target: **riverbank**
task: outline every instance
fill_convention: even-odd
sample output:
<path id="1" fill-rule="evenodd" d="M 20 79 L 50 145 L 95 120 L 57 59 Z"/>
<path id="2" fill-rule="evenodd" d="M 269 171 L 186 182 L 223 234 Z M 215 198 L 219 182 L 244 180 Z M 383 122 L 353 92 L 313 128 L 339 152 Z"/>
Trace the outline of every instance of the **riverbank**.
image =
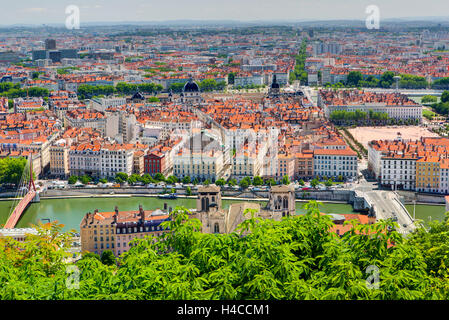
<path id="1" fill-rule="evenodd" d="M 116 205 L 120 211 L 137 210 L 140 205 L 147 210 L 154 210 L 163 208 L 165 203 L 172 208 L 179 206 L 185 207 L 189 209 L 196 208 L 197 204 L 196 196 L 186 196 L 175 199 L 160 199 L 155 196 L 126 196 L 114 197 L 106 196 L 85 197 L 81 198 L 75 197 L 59 199 L 49 198 L 43 199 L 38 203 L 34 203 L 29 206 L 16 227 L 28 227 L 39 222 L 57 221 L 65 226 L 63 230 L 67 231 L 72 229 L 79 230 L 79 224 L 86 213 L 98 210 L 101 212 L 112 212 Z M 324 213 L 345 214 L 356 213 L 351 205 L 346 203 L 324 202 L 319 210 Z M 232 203 L 246 201 L 259 202 L 262 206 L 268 202 L 267 198 L 252 199 L 225 197 L 222 200 L 222 209 L 227 210 Z M 0 201 L 0 224 L 5 223 L 9 215 L 13 201 Z M 303 206 L 309 201 L 305 200 L 296 200 L 296 210 L 297 214 L 304 214 L 306 211 Z"/>

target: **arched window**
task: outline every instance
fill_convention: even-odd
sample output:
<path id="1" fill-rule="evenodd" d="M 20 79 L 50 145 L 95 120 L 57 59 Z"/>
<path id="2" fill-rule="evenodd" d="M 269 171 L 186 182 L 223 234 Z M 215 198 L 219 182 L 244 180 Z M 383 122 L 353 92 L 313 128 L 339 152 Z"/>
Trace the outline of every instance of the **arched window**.
<path id="1" fill-rule="evenodd" d="M 286 195 L 283 200 L 283 207 L 284 209 L 288 209 L 288 199 Z"/>
<path id="2" fill-rule="evenodd" d="M 206 211 L 206 200 L 207 199 L 203 198 L 201 200 L 201 211 Z"/>
<path id="3" fill-rule="evenodd" d="M 219 225 L 220 224 L 216 223 L 214 225 L 214 233 L 218 234 L 219 232 L 220 234 L 219 229 Z"/>

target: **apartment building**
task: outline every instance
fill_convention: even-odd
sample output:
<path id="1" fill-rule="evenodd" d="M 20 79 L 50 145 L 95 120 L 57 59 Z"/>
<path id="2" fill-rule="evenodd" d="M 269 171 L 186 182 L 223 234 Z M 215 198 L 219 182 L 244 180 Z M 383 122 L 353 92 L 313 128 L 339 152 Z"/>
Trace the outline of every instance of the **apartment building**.
<path id="1" fill-rule="evenodd" d="M 416 160 L 416 191 L 421 192 L 440 192 L 440 161 L 439 157 L 424 157 Z"/>
<path id="2" fill-rule="evenodd" d="M 418 104 L 404 95 L 397 93 L 381 93 L 367 92 L 356 90 L 342 90 L 338 91 L 328 90 L 320 90 L 318 96 L 318 104 L 324 111 L 326 117 L 329 118 L 334 111 L 346 111 L 351 112 L 360 111 L 369 113 L 369 111 L 376 112 L 385 113 L 391 118 L 401 120 L 415 120 L 422 121 L 422 105 Z"/>
<path id="3" fill-rule="evenodd" d="M 420 192 L 447 193 L 449 190 L 448 161 L 449 153 L 449 138 L 424 138 L 414 141 L 404 141 L 399 138 L 395 140 L 370 141 L 368 151 L 368 168 L 383 186 L 395 189 L 400 189 L 411 190 Z"/>
<path id="4" fill-rule="evenodd" d="M 295 159 L 295 177 L 299 179 L 309 179 L 313 177 L 314 168 L 313 167 L 313 151 L 309 150 L 305 150 L 301 153 L 297 153 Z"/>
<path id="5" fill-rule="evenodd" d="M 67 178 L 70 174 L 69 165 L 69 152 L 70 148 L 65 140 L 62 139 L 55 142 L 55 144 L 50 147 L 50 175 L 57 177 L 63 178 Z"/>
<path id="6" fill-rule="evenodd" d="M 232 167 L 231 168 L 231 175 L 239 181 L 245 177 L 250 177 L 259 176 L 261 172 L 261 167 L 262 165 L 256 152 L 250 152 L 246 150 L 236 151 L 235 156 L 231 160 Z"/>
<path id="7" fill-rule="evenodd" d="M 313 158 L 314 170 L 314 175 L 322 177 L 325 176 L 329 178 L 331 177 L 336 178 L 339 176 L 341 176 L 346 179 L 352 178 L 356 178 L 358 174 L 357 154 L 352 150 L 348 147 L 344 149 L 315 149 Z"/>
<path id="8" fill-rule="evenodd" d="M 133 173 L 134 161 L 133 157 L 134 153 L 134 149 L 132 145 L 109 144 L 105 144 L 101 147 L 99 155 L 100 175 L 102 177 L 115 177 L 117 173 L 121 172 L 125 173 L 129 176 Z"/>
<path id="9" fill-rule="evenodd" d="M 182 149 L 174 156 L 173 163 L 173 174 L 178 177 L 182 178 L 188 175 L 192 179 L 196 178 L 202 181 L 208 180 L 214 182 L 219 179 L 223 168 L 223 160 L 224 156 L 222 151 L 218 150 L 214 150 L 199 152 L 193 152 L 189 149 Z"/>
<path id="10" fill-rule="evenodd" d="M 103 135 L 105 135 L 106 127 L 106 120 L 107 122 L 106 116 L 102 113 L 95 111 L 78 109 L 74 109 L 76 110 L 67 111 L 64 120 L 64 124 L 66 127 L 71 126 L 69 127 L 84 128 L 92 128 L 98 131 Z"/>
<path id="11" fill-rule="evenodd" d="M 289 179 L 293 179 L 295 174 L 295 162 L 296 162 L 295 158 L 293 154 L 279 154 L 277 160 L 278 160 L 277 173 L 276 175 L 279 180 L 285 176 L 289 176 Z"/>
<path id="12" fill-rule="evenodd" d="M 92 213 L 87 213 L 82 220 L 80 224 L 81 248 L 81 252 L 92 252 L 100 255 L 106 250 L 111 250 L 115 256 L 119 256 L 130 249 L 132 240 L 137 239 L 142 239 L 147 236 L 160 236 L 165 232 L 170 231 L 161 226 L 162 223 L 170 220 L 169 211 L 165 203 L 164 211 L 159 209 L 154 211 L 144 210 L 140 205 L 138 211 L 119 211 L 116 205 L 114 212 L 99 212 L 96 210 Z"/>

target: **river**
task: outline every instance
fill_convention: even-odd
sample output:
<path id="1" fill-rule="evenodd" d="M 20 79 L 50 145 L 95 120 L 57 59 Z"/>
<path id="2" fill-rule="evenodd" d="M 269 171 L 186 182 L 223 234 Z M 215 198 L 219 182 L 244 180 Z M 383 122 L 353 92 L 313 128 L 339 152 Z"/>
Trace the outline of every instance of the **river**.
<path id="1" fill-rule="evenodd" d="M 138 210 L 139 203 L 147 210 L 153 210 L 159 208 L 163 208 L 164 202 L 170 207 L 181 206 L 188 208 L 196 208 L 196 199 L 179 198 L 176 200 L 167 200 L 150 197 L 116 197 L 114 198 L 78 198 L 56 199 L 43 199 L 38 203 L 34 203 L 29 206 L 16 227 L 28 227 L 41 221 L 46 222 L 47 220 L 54 221 L 56 220 L 64 225 L 64 230 L 74 229 L 79 231 L 79 225 L 84 215 L 88 212 L 93 212 L 96 208 L 100 211 L 113 211 L 116 204 L 120 211 L 133 210 Z M 416 205 L 416 218 L 424 220 L 426 223 L 431 219 L 436 219 L 441 220 L 445 217 L 445 205 Z M 355 213 L 350 204 L 336 203 L 324 203 L 320 209 L 323 213 Z M 4 224 L 9 216 L 12 203 L 12 201 L 0 201 L 0 224 Z M 298 214 L 305 213 L 303 206 L 305 202 L 296 202 L 296 210 Z M 240 200 L 222 200 L 223 207 L 227 209 L 231 203 L 237 202 Z M 406 205 L 407 209 L 413 217 L 413 205 Z M 262 201 L 261 204 L 267 203 Z"/>
<path id="2" fill-rule="evenodd" d="M 139 204 L 141 204 L 145 210 L 153 210 L 159 208 L 163 208 L 164 203 L 167 203 L 169 207 L 183 206 L 187 208 L 196 208 L 196 199 L 179 198 L 175 200 L 169 200 L 150 197 L 118 197 L 114 198 L 78 198 L 56 199 L 43 199 L 38 203 L 34 203 L 29 206 L 20 220 L 17 227 L 28 227 L 41 221 L 46 222 L 46 219 L 64 224 L 64 230 L 74 229 L 79 231 L 79 225 L 82 219 L 87 212 L 92 212 L 97 208 L 100 212 L 113 211 L 115 206 L 118 206 L 119 211 L 134 210 L 138 210 Z M 350 204 L 336 203 L 324 203 L 320 210 L 325 213 L 355 213 Z M 12 201 L 0 201 L 0 224 L 6 223 L 8 217 L 11 209 Z M 296 202 L 296 209 L 297 213 L 305 213 L 303 206 L 305 202 Z M 227 209 L 231 203 L 237 202 L 240 200 L 222 200 L 222 204 L 223 208 Z M 261 204 L 267 203 L 262 201 Z"/>

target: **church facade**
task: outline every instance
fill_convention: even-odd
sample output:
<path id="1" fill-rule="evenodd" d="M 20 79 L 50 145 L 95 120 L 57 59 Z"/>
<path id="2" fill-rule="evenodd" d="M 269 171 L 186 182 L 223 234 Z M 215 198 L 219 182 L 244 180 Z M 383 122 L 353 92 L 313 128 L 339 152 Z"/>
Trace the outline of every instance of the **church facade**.
<path id="1" fill-rule="evenodd" d="M 201 220 L 203 233 L 232 233 L 240 223 L 252 217 L 251 214 L 245 214 L 246 209 L 255 210 L 255 217 L 280 221 L 283 217 L 295 215 L 296 210 L 295 201 L 295 193 L 293 185 L 286 185 L 272 186 L 269 193 L 269 200 L 267 205 L 263 208 L 258 202 L 246 202 L 234 203 L 226 210 L 222 208 L 221 193 L 220 187 L 213 185 L 203 186 L 198 188 L 197 207 L 193 217 Z"/>

